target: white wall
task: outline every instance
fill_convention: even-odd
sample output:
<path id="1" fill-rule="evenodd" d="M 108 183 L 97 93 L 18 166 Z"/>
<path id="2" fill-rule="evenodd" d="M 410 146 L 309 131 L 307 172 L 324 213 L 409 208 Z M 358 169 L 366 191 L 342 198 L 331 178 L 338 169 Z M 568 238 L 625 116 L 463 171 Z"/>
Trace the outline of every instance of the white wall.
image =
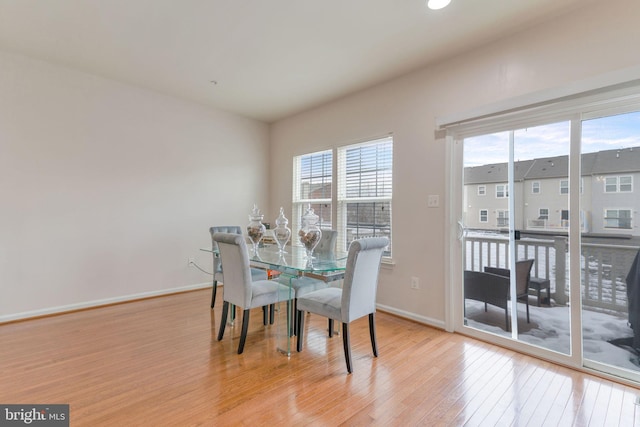
<path id="1" fill-rule="evenodd" d="M 602 3 L 586 2 L 584 10 L 554 20 L 423 70 L 276 123 L 271 127 L 271 198 L 274 203 L 283 205 L 290 213 L 292 156 L 358 141 L 394 132 L 394 163 L 393 243 L 395 267 L 383 269 L 379 285 L 378 303 L 396 312 L 431 324 L 442 325 L 445 317 L 445 239 L 449 238 L 444 206 L 450 197 L 446 192 L 446 147 L 434 138 L 436 118 L 452 116 L 541 91 L 563 91 L 579 82 L 640 64 L 635 41 L 640 39 L 640 25 L 636 22 L 640 12 L 640 3 L 636 0 L 614 0 Z M 425 207 L 428 194 L 441 194 L 441 208 L 435 209 Z M 422 287 L 419 291 L 410 289 L 410 276 L 419 276 Z"/>
<path id="2" fill-rule="evenodd" d="M 211 270 L 211 259 L 198 248 L 211 245 L 208 229 L 211 225 L 246 224 L 254 200 L 266 209 L 268 165 L 268 126 L 262 123 L 90 75 L 4 52 L 0 54 L 0 321 L 155 293 L 211 281 L 210 277 L 186 265 L 190 255 L 202 266 Z"/>

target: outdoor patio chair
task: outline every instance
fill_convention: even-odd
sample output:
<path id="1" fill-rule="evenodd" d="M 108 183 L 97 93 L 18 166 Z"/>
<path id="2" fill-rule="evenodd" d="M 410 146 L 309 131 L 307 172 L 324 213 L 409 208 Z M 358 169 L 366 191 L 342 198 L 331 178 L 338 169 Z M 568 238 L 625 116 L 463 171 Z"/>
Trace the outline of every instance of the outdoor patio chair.
<path id="1" fill-rule="evenodd" d="M 505 316 L 506 330 L 510 332 L 510 327 L 508 309 L 508 302 L 510 298 L 510 269 L 492 267 L 485 267 L 483 272 L 473 271 L 464 271 L 464 295 L 465 299 L 471 299 L 485 303 L 485 311 L 487 311 L 487 305 L 490 304 L 505 310 Z M 529 300 L 528 294 L 530 275 L 534 260 L 532 259 L 516 261 L 516 299 L 526 304 L 527 323 L 530 323 Z"/>

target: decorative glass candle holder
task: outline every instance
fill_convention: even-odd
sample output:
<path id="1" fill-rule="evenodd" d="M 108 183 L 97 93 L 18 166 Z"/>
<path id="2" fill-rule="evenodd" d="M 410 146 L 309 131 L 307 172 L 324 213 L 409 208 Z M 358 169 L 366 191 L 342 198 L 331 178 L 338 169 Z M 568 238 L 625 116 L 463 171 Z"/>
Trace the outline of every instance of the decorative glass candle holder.
<path id="1" fill-rule="evenodd" d="M 282 207 L 280 207 L 280 212 L 278 217 L 275 222 L 277 227 L 273 230 L 274 238 L 275 239 L 279 249 L 279 253 L 282 254 L 286 253 L 285 246 L 289 240 L 291 236 L 291 230 L 287 227 L 288 219 L 284 216 L 284 212 Z"/>
<path id="2" fill-rule="evenodd" d="M 320 240 L 322 233 L 318 225 L 319 218 L 309 204 L 304 215 L 302 217 L 302 227 L 298 233 L 300 242 L 302 243 L 305 248 L 308 260 L 313 258 L 313 251 L 318 244 Z"/>
<path id="3" fill-rule="evenodd" d="M 257 250 L 259 243 L 265 234 L 266 228 L 262 223 L 264 217 L 261 213 L 256 204 L 255 203 L 253 209 L 249 217 L 250 222 L 247 226 L 247 233 L 253 245 L 253 256 L 258 256 Z"/>

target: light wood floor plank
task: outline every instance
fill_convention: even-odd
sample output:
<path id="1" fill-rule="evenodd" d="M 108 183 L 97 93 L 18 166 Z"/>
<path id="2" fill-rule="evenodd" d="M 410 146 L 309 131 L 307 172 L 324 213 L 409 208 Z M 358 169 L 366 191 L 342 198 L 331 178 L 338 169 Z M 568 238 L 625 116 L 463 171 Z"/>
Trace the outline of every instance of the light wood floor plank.
<path id="1" fill-rule="evenodd" d="M 262 325 L 261 310 L 253 310 L 244 355 L 236 354 L 242 315 L 239 311 L 234 326 L 228 326 L 223 341 L 216 341 L 222 302 L 210 310 L 208 289 L 38 319 L 0 325 L 0 403 L 70 403 L 73 426 L 307 425 L 312 426 L 533 425 L 564 426 L 572 425 L 637 426 L 637 389 L 608 381 L 466 337 L 445 332 L 379 312 L 376 317 L 380 358 L 372 355 L 366 318 L 357 320 L 351 327 L 354 374 L 346 374 L 341 336 L 327 338 L 326 319 L 309 315 L 305 322 L 305 347 L 288 358 L 277 352 L 276 327 Z"/>

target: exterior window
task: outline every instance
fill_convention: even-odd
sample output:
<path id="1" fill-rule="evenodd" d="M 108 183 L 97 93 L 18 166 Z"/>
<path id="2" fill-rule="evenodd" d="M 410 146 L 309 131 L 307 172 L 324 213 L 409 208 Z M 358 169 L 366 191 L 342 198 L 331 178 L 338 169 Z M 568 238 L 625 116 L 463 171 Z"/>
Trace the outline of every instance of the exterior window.
<path id="1" fill-rule="evenodd" d="M 540 192 L 540 182 L 538 181 L 533 181 L 531 190 L 532 194 L 539 194 Z"/>
<path id="2" fill-rule="evenodd" d="M 488 221 L 488 210 L 484 209 L 481 209 L 479 212 L 479 222 L 483 223 L 487 223 Z"/>
<path id="3" fill-rule="evenodd" d="M 627 209 L 606 209 L 604 216 L 604 227 L 606 228 L 627 229 L 631 229 L 631 210 Z"/>
<path id="4" fill-rule="evenodd" d="M 497 215 L 497 224 L 496 222 L 497 227 L 508 227 L 509 225 L 509 211 L 507 210 L 498 210 L 496 211 Z"/>
<path id="5" fill-rule="evenodd" d="M 486 195 L 486 186 L 484 185 L 479 185 L 477 188 L 477 195 L 482 196 Z"/>
<path id="6" fill-rule="evenodd" d="M 496 198 L 507 198 L 509 195 L 508 189 L 508 185 L 506 184 L 497 184 L 496 187 Z"/>
<path id="7" fill-rule="evenodd" d="M 621 176 L 619 179 L 620 184 L 619 187 L 619 191 L 622 192 L 632 192 L 632 176 Z"/>
<path id="8" fill-rule="evenodd" d="M 338 192 L 337 196 L 338 248 L 346 251 L 351 241 L 362 237 L 381 236 L 391 237 L 393 142 L 392 137 L 388 137 L 368 142 L 337 148 L 337 172 Z M 387 257 L 391 257 L 391 244 L 383 254 Z"/>
<path id="9" fill-rule="evenodd" d="M 611 177 L 606 177 L 604 181 L 605 191 L 606 193 L 627 192 L 633 192 L 633 180 L 632 176 L 613 176 Z"/>
<path id="10" fill-rule="evenodd" d="M 293 198 L 292 229 L 297 230 L 301 227 L 300 220 L 308 203 L 313 209 L 319 217 L 320 228 L 332 229 L 332 184 L 333 152 L 329 150 L 295 157 L 294 159 L 293 180 Z"/>
<path id="11" fill-rule="evenodd" d="M 560 194 L 569 194 L 569 181 L 567 180 L 561 180 L 560 183 Z"/>
<path id="12" fill-rule="evenodd" d="M 549 216 L 549 209 L 547 208 L 540 208 L 539 211 L 539 215 L 538 219 L 543 220 L 548 220 Z"/>
<path id="13" fill-rule="evenodd" d="M 292 230 L 300 229 L 300 221 L 308 202 L 320 217 L 320 227 L 338 231 L 338 250 L 346 251 L 351 241 L 364 237 L 381 236 L 392 237 L 391 228 L 393 166 L 393 140 L 391 136 L 363 143 L 346 146 L 335 149 L 295 157 L 293 171 L 293 213 Z M 384 257 L 391 257 L 391 243 L 384 253 Z M 332 218 L 332 206 L 336 206 L 337 218 Z M 335 156 L 337 166 L 334 171 L 333 165 Z M 336 182 L 336 191 L 332 186 Z"/>

